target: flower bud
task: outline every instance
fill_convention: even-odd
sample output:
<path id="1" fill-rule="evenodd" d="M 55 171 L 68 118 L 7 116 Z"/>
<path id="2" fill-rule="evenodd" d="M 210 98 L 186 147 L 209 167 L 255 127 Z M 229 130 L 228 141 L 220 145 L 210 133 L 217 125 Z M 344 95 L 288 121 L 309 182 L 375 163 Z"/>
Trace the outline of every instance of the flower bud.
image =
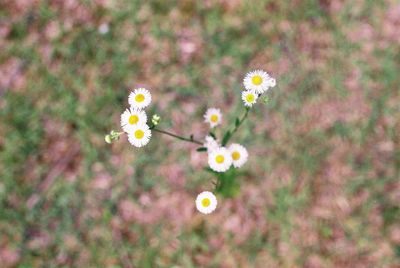
<path id="1" fill-rule="evenodd" d="M 154 126 L 158 125 L 161 120 L 160 116 L 156 114 L 155 113 L 152 117 L 151 121 Z"/>
<path id="2" fill-rule="evenodd" d="M 111 129 L 110 134 L 109 134 L 105 136 L 105 142 L 109 144 L 111 144 L 113 141 L 118 140 L 119 140 L 120 135 L 121 135 L 125 132 L 117 132 L 113 130 L 112 131 Z"/>
<path id="3" fill-rule="evenodd" d="M 106 135 L 105 138 L 105 142 L 109 144 L 113 143 L 112 142 L 112 140 L 111 135 Z"/>

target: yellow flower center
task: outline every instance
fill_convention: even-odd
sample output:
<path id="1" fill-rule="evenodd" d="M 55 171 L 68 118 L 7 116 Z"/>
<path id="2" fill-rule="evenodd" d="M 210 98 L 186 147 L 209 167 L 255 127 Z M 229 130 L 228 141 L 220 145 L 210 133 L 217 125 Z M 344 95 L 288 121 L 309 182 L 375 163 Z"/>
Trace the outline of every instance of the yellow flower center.
<path id="1" fill-rule="evenodd" d="M 134 134 L 137 139 L 142 139 L 144 136 L 144 131 L 143 131 L 139 129 L 140 130 L 136 130 Z"/>
<path id="2" fill-rule="evenodd" d="M 235 150 L 232 154 L 232 156 L 233 160 L 237 160 L 240 159 L 240 153 L 236 151 Z"/>
<path id="3" fill-rule="evenodd" d="M 142 94 L 138 94 L 135 96 L 135 100 L 138 102 L 143 102 L 145 100 L 145 96 Z"/>
<path id="4" fill-rule="evenodd" d="M 255 85 L 260 85 L 263 81 L 262 77 L 258 75 L 256 75 L 252 77 L 252 83 Z"/>
<path id="5" fill-rule="evenodd" d="M 212 115 L 210 119 L 212 121 L 210 122 L 217 123 L 218 121 L 218 116 L 214 114 L 215 115 Z"/>
<path id="6" fill-rule="evenodd" d="M 208 198 L 204 198 L 201 202 L 202 206 L 204 207 L 208 207 L 211 203 L 210 199 Z"/>
<path id="7" fill-rule="evenodd" d="M 132 124 L 136 124 L 139 120 L 139 117 L 136 115 L 131 115 L 129 118 L 129 124 L 134 125 Z"/>
<path id="8" fill-rule="evenodd" d="M 250 103 L 252 103 L 253 102 L 255 98 L 253 94 L 250 93 L 246 95 L 246 101 Z"/>
<path id="9" fill-rule="evenodd" d="M 217 155 L 215 159 L 218 164 L 222 164 L 224 161 L 224 156 L 222 155 Z"/>

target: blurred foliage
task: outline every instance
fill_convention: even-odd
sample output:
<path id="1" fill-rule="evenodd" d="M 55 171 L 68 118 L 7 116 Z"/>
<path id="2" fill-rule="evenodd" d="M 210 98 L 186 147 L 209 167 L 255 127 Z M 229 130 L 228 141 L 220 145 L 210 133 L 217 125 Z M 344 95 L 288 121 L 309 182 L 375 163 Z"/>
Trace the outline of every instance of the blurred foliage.
<path id="1" fill-rule="evenodd" d="M 396 267 L 400 260 L 400 194 L 400 100 L 398 71 L 400 67 L 400 5 L 394 1 L 326 1 L 322 0 L 288 1 L 190 1 L 162 0 L 140 1 L 4 1 L 0 3 L 0 177 L 0 267 L 336 267 Z M 150 114 L 156 112 L 162 116 L 162 127 L 199 138 L 208 134 L 201 117 L 207 107 L 216 106 L 224 110 L 224 128 L 243 109 L 240 100 L 241 80 L 246 71 L 263 68 L 277 78 L 278 84 L 268 95 L 268 104 L 260 101 L 235 137 L 235 141 L 245 145 L 251 154 L 242 174 L 222 174 L 221 183 L 242 186 L 239 193 L 234 186 L 219 195 L 219 206 L 213 215 L 203 216 L 195 212 L 194 201 L 199 191 L 213 189 L 213 175 L 203 170 L 205 154 L 189 144 L 183 144 L 154 134 L 150 144 L 141 150 L 133 149 L 124 137 L 111 145 L 104 143 L 104 135 L 118 127 L 120 113 L 126 108 L 129 89 L 138 86 L 150 87 L 154 100 Z"/>

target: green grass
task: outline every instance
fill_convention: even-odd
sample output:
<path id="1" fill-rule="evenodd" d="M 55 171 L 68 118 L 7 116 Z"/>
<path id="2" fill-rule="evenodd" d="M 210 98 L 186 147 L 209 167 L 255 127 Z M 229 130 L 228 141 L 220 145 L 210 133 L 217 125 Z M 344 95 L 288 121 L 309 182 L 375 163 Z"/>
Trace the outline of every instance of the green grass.
<path id="1" fill-rule="evenodd" d="M 376 34 L 380 33 L 387 16 L 388 1 L 360 1 L 353 10 L 347 2 L 339 11 L 333 11 L 321 1 L 243 1 L 237 6 L 215 2 L 210 7 L 201 1 L 122 1 L 111 7 L 98 6 L 90 1 L 82 1 L 76 11 L 44 1 L 17 11 L 13 3 L 1 4 L 0 18 L 9 30 L 0 54 L 0 70 L 14 69 L 11 60 L 20 65 L 10 83 L 0 82 L 0 260 L 3 247 L 18 253 L 16 267 L 222 267 L 257 267 L 263 262 L 284 267 L 300 267 L 309 265 L 310 258 L 316 256 L 325 264 L 344 267 L 343 263 L 384 267 L 395 266 L 399 261 L 399 243 L 391 236 L 391 230 L 398 227 L 400 212 L 397 198 L 400 173 L 399 126 L 399 88 L 400 46 L 385 37 L 364 41 L 361 36 L 350 42 L 349 32 L 357 35 L 361 23 L 368 23 Z M 184 209 L 168 206 L 177 194 L 182 200 L 178 205 L 193 201 L 199 191 L 211 189 L 213 176 L 198 167 L 194 158 L 195 148 L 154 134 L 150 144 L 141 150 L 132 148 L 125 138 L 110 146 L 104 142 L 104 136 L 112 129 L 118 130 L 120 113 L 126 108 L 129 90 L 136 86 L 147 86 L 152 90 L 154 101 L 148 113 L 160 113 L 163 126 L 185 135 L 195 134 L 200 140 L 206 132 L 193 133 L 207 107 L 222 107 L 227 128 L 242 108 L 240 102 L 241 80 L 246 71 L 262 67 L 277 76 L 278 86 L 268 93 L 269 104 L 258 104 L 233 140 L 245 145 L 250 153 L 250 161 L 239 174 L 224 177 L 227 183 L 237 183 L 241 188 L 219 196 L 219 207 L 212 217 L 203 217 L 193 211 L 193 217 L 185 218 Z M 166 213 L 148 223 L 124 219 L 121 206 L 126 199 L 145 215 Z M 194 44 L 196 49 L 187 59 L 183 59 L 182 42 Z M 355 248 L 356 253 L 342 252 L 335 247 L 336 243 Z M 109 22 L 109 32 L 103 35 L 98 32 L 98 24 Z M 347 81 L 357 72 L 357 89 L 349 88 Z M 100 177 L 109 182 L 104 190 L 94 186 Z M 368 259 L 383 246 L 391 248 L 374 259 Z M 337 200 L 346 200 L 350 210 L 344 211 Z M 341 103 L 333 113 L 329 108 L 334 101 Z M 363 50 L 366 41 L 372 44 L 372 51 Z M 52 39 L 49 28 L 52 24 L 57 30 Z M 313 245 L 302 243 L 310 237 L 315 238 Z M 325 126 L 323 120 L 332 117 L 334 121 Z M 363 114 L 353 119 L 352 109 Z M 327 189 L 331 189 L 329 203 L 325 198 Z M 172 180 L 176 177 L 183 180 L 183 185 Z M 354 93 L 359 98 L 349 105 Z M 315 120 L 308 113 L 319 113 Z M 357 203 L 364 193 L 365 201 Z M 236 231 L 228 231 L 231 223 Z M 13 76 L 1 76 L 4 81 Z"/>

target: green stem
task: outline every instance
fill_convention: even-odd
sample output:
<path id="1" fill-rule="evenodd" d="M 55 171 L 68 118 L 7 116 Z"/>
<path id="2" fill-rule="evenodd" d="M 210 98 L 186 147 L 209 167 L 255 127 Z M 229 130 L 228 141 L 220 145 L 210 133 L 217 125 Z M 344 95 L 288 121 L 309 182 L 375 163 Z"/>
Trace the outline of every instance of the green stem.
<path id="1" fill-rule="evenodd" d="M 231 132 L 230 136 L 228 138 L 224 143 L 224 144 L 221 145 L 224 146 L 225 146 L 233 135 L 238 129 L 246 118 L 247 118 L 250 108 L 246 107 L 246 110 L 244 114 L 241 119 L 240 119 L 238 124 L 235 123 L 235 127 L 234 128 Z"/>
<path id="2" fill-rule="evenodd" d="M 193 139 L 192 135 L 190 138 L 186 138 L 175 134 L 164 130 L 158 129 L 154 127 L 152 129 L 153 131 L 161 133 L 178 139 L 181 140 L 194 143 L 196 144 L 203 145 L 203 143 L 194 139 Z"/>

